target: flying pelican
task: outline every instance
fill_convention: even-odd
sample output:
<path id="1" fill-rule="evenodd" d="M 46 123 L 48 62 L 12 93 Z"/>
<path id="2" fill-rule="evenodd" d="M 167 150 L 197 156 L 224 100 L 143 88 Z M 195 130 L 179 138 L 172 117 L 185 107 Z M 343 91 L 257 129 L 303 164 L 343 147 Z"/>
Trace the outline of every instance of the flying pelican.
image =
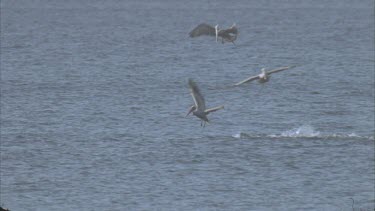
<path id="1" fill-rule="evenodd" d="M 216 38 L 216 42 L 218 41 L 218 37 L 221 37 L 222 39 L 222 43 L 227 42 L 232 42 L 234 45 L 234 41 L 237 39 L 238 31 L 238 30 L 235 23 L 229 28 L 227 29 L 221 29 L 220 31 L 217 24 L 215 27 L 205 23 L 201 23 L 203 24 L 200 24 L 192 30 L 189 34 L 190 37 L 197 37 L 203 35 L 215 36 Z"/>
<path id="2" fill-rule="evenodd" d="M 210 113 L 224 108 L 224 106 L 218 106 L 213 108 L 207 109 L 206 110 L 205 101 L 198 87 L 195 82 L 191 79 L 189 79 L 188 84 L 189 84 L 190 92 L 194 101 L 195 105 L 191 106 L 186 116 L 187 116 L 191 113 L 196 116 L 202 120 L 201 125 L 202 126 L 204 127 L 207 121 L 208 123 L 209 121 L 207 115 Z"/>
<path id="3" fill-rule="evenodd" d="M 235 84 L 235 86 L 238 86 L 244 83 L 250 82 L 254 80 L 258 80 L 258 82 L 263 83 L 268 82 L 271 74 L 285 70 L 296 67 L 297 66 L 286 66 L 288 67 L 283 67 L 268 71 L 264 68 L 261 69 L 261 73 L 259 75 L 253 76 L 250 77 L 246 79 Z"/>

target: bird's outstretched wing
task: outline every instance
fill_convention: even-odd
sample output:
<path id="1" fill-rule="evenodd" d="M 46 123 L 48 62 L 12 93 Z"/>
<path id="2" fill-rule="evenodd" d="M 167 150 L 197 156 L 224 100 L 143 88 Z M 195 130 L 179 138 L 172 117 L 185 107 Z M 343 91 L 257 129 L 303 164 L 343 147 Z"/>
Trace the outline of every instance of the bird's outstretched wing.
<path id="1" fill-rule="evenodd" d="M 188 84 L 189 84 L 190 92 L 192 96 L 196 106 L 197 110 L 205 111 L 205 101 L 198 87 L 195 82 L 191 79 L 189 79 Z"/>
<path id="2" fill-rule="evenodd" d="M 200 24 L 192 30 L 189 34 L 190 37 L 197 37 L 203 35 L 216 36 L 215 29 L 214 27 L 205 23 L 201 23 L 203 24 Z"/>
<path id="3" fill-rule="evenodd" d="M 251 81 L 259 79 L 259 75 L 255 76 L 252 76 L 246 79 L 235 84 L 234 86 L 238 86 L 244 83 L 251 82 Z"/>
<path id="4" fill-rule="evenodd" d="M 278 68 L 273 70 L 267 71 L 267 74 L 270 74 L 278 72 L 289 69 L 296 67 L 296 65 L 292 65 L 294 66 L 290 66 Z"/>
<path id="5" fill-rule="evenodd" d="M 205 110 L 206 115 L 207 115 L 212 112 L 214 112 L 221 109 L 224 109 L 224 106 L 218 106 L 216 107 L 215 107 L 208 109 Z"/>

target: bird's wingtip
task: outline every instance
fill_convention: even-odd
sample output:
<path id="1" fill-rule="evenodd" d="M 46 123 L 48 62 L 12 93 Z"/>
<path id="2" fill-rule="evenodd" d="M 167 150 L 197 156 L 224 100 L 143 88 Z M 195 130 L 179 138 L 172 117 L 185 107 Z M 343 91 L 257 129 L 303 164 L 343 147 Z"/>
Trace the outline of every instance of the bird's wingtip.
<path id="1" fill-rule="evenodd" d="M 192 88 L 192 87 L 196 87 L 196 84 L 192 78 L 189 78 L 188 81 L 189 86 Z"/>

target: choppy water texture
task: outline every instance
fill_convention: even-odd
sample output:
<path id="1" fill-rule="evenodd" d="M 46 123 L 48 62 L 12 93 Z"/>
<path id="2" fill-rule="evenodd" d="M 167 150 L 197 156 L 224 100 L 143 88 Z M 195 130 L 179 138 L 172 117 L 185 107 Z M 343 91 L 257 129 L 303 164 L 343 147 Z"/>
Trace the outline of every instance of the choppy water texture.
<path id="1" fill-rule="evenodd" d="M 318 210 L 352 210 L 352 197 L 356 209 L 374 210 L 374 0 L 356 1 L 347 0 L 281 1 L 178 1 L 164 0 L 92 1 L 2 0 L 1 5 L 1 204 L 13 210 Z M 198 119 L 193 116 L 183 118 L 192 102 L 186 82 L 189 77 L 193 78 L 201 88 L 209 107 L 224 104 L 225 109 L 209 115 L 211 123 L 202 129 Z M 188 32 L 201 22 L 228 27 L 235 21 L 241 31 L 235 45 L 216 43 L 212 37 L 188 38 Z M 294 64 L 299 67 L 273 75 L 267 84 L 250 83 L 236 88 L 224 88 L 256 73 L 263 67 L 274 68 Z"/>

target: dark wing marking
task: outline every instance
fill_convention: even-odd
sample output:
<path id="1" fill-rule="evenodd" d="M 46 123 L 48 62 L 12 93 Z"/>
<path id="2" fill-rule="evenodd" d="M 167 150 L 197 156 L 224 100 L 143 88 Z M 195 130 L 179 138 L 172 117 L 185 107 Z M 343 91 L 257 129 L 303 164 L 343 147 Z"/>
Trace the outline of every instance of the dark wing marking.
<path id="1" fill-rule="evenodd" d="M 203 23 L 193 29 L 189 34 L 190 37 L 195 37 L 203 35 L 216 36 L 215 32 L 215 28 L 210 25 Z"/>

